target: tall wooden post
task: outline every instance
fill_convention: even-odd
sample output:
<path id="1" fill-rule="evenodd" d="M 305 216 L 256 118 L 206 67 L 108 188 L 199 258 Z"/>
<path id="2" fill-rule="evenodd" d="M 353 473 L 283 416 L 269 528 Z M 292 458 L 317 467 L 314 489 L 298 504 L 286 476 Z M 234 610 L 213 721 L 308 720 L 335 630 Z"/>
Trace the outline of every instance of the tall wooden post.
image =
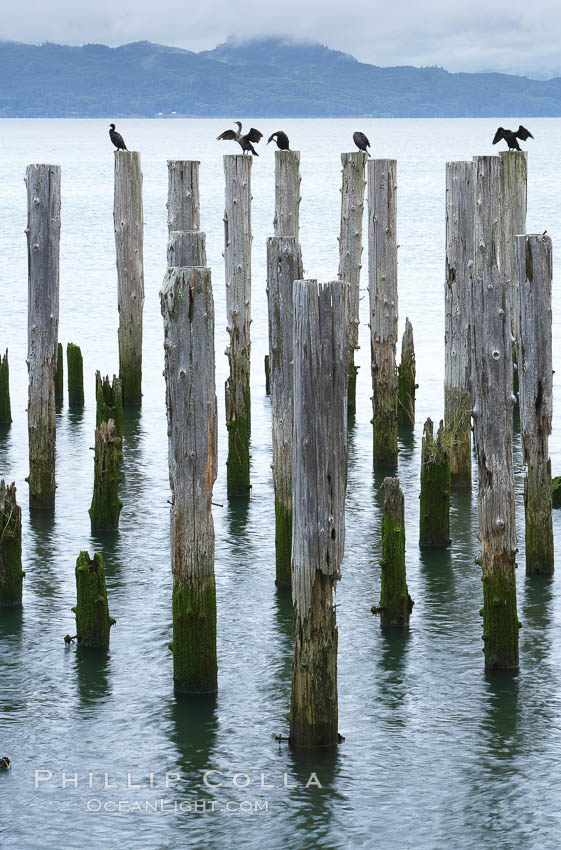
<path id="1" fill-rule="evenodd" d="M 363 209 L 364 204 L 366 153 L 358 151 L 341 154 L 342 166 L 341 214 L 339 245 L 339 265 L 338 278 L 350 283 L 348 303 L 349 362 L 348 391 L 348 413 L 352 414 L 356 413 L 356 376 L 358 369 L 354 363 L 354 352 L 358 347 L 361 257 L 362 249 Z"/>
<path id="2" fill-rule="evenodd" d="M 290 741 L 294 746 L 307 747 L 336 744 L 338 740 L 337 662 L 337 630 L 333 596 L 343 554 L 345 532 L 344 513 L 347 461 L 346 403 L 347 399 L 347 345 L 344 321 L 348 285 L 340 281 L 319 285 L 314 281 L 294 281 L 294 431 L 293 454 L 293 538 L 292 542 L 294 622 L 295 641 L 290 718 Z"/>
<path id="3" fill-rule="evenodd" d="M 205 235 L 200 228 L 199 161 L 170 160 L 168 164 L 168 267 L 185 266 L 206 266 L 206 258 Z"/>
<path id="4" fill-rule="evenodd" d="M 17 607 L 22 605 L 22 588 L 24 573 L 22 569 L 21 530 L 21 508 L 17 505 L 15 484 L 7 485 L 3 479 L 0 482 L 0 607 Z"/>
<path id="5" fill-rule="evenodd" d="M 292 506 L 293 402 L 293 282 L 302 278 L 303 272 L 300 245 L 295 237 L 272 237 L 267 240 L 267 285 L 269 324 L 271 408 L 272 417 L 273 479 L 274 484 L 276 528 L 275 535 L 276 561 L 276 583 L 280 586 L 291 587 Z"/>
<path id="6" fill-rule="evenodd" d="M 503 270 L 511 305 L 512 335 L 517 338 L 519 321 L 518 312 L 518 260 L 517 235 L 526 233 L 527 193 L 527 151 L 500 151 L 501 167 L 501 214 L 500 257 L 501 269 Z M 515 382 L 519 377 L 515 375 Z"/>
<path id="7" fill-rule="evenodd" d="M 165 370 L 169 449 L 169 471 L 172 494 L 171 521 L 171 556 L 173 580 L 173 655 L 175 688 L 181 692 L 215 692 L 217 687 L 216 622 L 216 598 L 214 568 L 214 532 L 211 508 L 212 489 L 216 476 L 217 446 L 217 415 L 215 385 L 214 312 L 210 270 L 206 268 L 168 268 L 160 294 L 164 328 Z"/>
<path id="8" fill-rule="evenodd" d="M 475 256 L 471 287 L 471 379 L 473 394 L 473 421 L 478 464 L 478 490 L 479 536 L 483 549 L 478 559 L 482 567 L 483 589 L 483 637 L 486 669 L 516 670 L 518 666 L 518 650 L 519 624 L 516 605 L 515 560 L 516 550 L 515 497 L 512 458 L 513 418 L 513 376 L 510 301 L 504 276 L 499 265 L 499 247 L 501 223 L 501 161 L 499 157 L 481 156 L 475 158 L 475 217 L 474 232 Z"/>
<path id="9" fill-rule="evenodd" d="M 445 380 L 444 389 L 445 423 L 447 431 L 451 435 L 450 458 L 451 482 L 453 486 L 471 487 L 471 413 L 469 316 L 470 312 L 470 273 L 474 258 L 474 210 L 475 166 L 473 162 L 458 162 L 446 163 L 446 270 L 445 293 Z"/>
<path id="10" fill-rule="evenodd" d="M 225 252 L 226 301 L 229 341 L 227 350 L 230 372 L 225 389 L 226 421 L 228 432 L 227 487 L 230 494 L 248 493 L 250 488 L 249 446 L 251 417 L 250 386 L 251 267 L 251 170 L 252 158 L 244 155 L 225 155 L 224 159 L 225 181 Z"/>
<path id="11" fill-rule="evenodd" d="M 396 160 L 373 159 L 368 162 L 369 254 L 369 280 L 371 347 L 371 361 L 373 397 L 374 464 L 379 467 L 393 467 L 397 462 L 397 383 L 396 354 L 398 323 L 397 264 L 396 218 Z"/>
<path id="12" fill-rule="evenodd" d="M 417 387 L 416 380 L 416 365 L 412 322 L 406 317 L 405 330 L 402 338 L 401 357 L 398 372 L 398 423 L 402 426 L 413 427 L 415 423 L 415 395 Z"/>
<path id="13" fill-rule="evenodd" d="M 120 376 L 124 406 L 140 406 L 142 394 L 141 387 L 142 365 L 142 321 L 144 297 L 142 177 L 139 152 L 133 151 L 115 151 L 114 225 L 117 261 L 119 325 L 118 331 Z"/>
<path id="14" fill-rule="evenodd" d="M 28 221 L 26 230 L 28 249 L 28 363 L 29 382 L 28 403 L 29 454 L 30 470 L 28 480 L 29 484 L 30 506 L 35 509 L 53 507 L 55 500 L 56 408 L 55 401 L 55 375 L 56 371 L 59 313 L 59 260 L 61 188 L 61 171 L 59 165 L 28 165 L 26 173 Z"/>
<path id="15" fill-rule="evenodd" d="M 9 385 L 9 372 L 8 349 L 6 349 L 5 355 L 0 357 L 0 424 L 4 425 L 12 423 Z"/>
<path id="16" fill-rule="evenodd" d="M 299 208 L 301 199 L 300 194 L 300 151 L 275 150 L 275 202 L 274 233 L 276 237 L 299 237 Z"/>
<path id="17" fill-rule="evenodd" d="M 527 468 L 524 491 L 526 530 L 525 536 L 526 570 L 531 573 L 552 574 L 554 566 L 554 547 L 553 543 L 551 467 L 548 449 L 548 437 L 551 432 L 552 412 L 552 315 L 551 304 L 552 250 L 551 239 L 545 235 L 518 235 L 519 278 L 517 314 L 519 323 L 518 348 L 521 429 L 524 457 Z"/>

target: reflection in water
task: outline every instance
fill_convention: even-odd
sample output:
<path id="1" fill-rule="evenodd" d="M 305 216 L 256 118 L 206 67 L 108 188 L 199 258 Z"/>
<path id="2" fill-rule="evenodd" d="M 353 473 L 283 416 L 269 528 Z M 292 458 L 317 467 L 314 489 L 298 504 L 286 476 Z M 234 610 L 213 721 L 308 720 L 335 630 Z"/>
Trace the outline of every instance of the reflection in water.
<path id="1" fill-rule="evenodd" d="M 77 676 L 78 690 L 81 708 L 95 707 L 104 703 L 110 695 L 109 685 L 110 663 L 109 653 L 103 649 L 84 648 L 78 646 L 75 650 L 75 669 Z M 69 647 L 68 651 L 72 651 L 74 647 Z"/>
<path id="2" fill-rule="evenodd" d="M 57 558 L 57 543 L 55 531 L 55 516 L 53 508 L 49 510 L 44 509 L 36 511 L 32 510 L 29 514 L 29 534 L 26 547 L 24 588 L 31 589 L 40 596 L 52 596 L 57 593 L 60 581 L 56 568 Z"/>
<path id="3" fill-rule="evenodd" d="M 248 533 L 248 525 L 250 502 L 250 498 L 249 494 L 241 494 L 234 496 L 229 496 L 227 504 L 227 520 L 231 542 L 234 546 L 238 554 L 242 553 L 247 557 L 250 540 Z"/>
<path id="4" fill-rule="evenodd" d="M 423 596 L 426 604 L 439 608 L 445 605 L 449 605 L 455 599 L 454 586 L 454 576 L 452 552 L 451 548 L 441 549 L 430 549 L 423 547 L 418 550 L 422 576 L 424 580 Z"/>
<path id="5" fill-rule="evenodd" d="M 519 604 L 520 615 L 523 625 L 520 636 L 521 651 L 530 654 L 532 664 L 541 664 L 550 656 L 551 650 L 550 628 L 552 621 L 551 615 L 553 598 L 554 585 L 552 577 L 537 575 L 526 576 L 521 606 Z"/>
<path id="6" fill-rule="evenodd" d="M 377 664 L 380 688 L 379 695 L 381 702 L 391 711 L 392 727 L 396 724 L 401 727 L 405 725 L 407 718 L 406 714 L 399 712 L 398 709 L 404 708 L 408 698 L 408 690 L 406 686 L 405 675 L 408 650 L 410 643 L 410 632 L 408 628 L 396 627 L 380 629 L 380 638 L 377 649 Z"/>
<path id="7" fill-rule="evenodd" d="M 189 779 L 189 784 L 197 785 L 198 793 L 204 794 L 207 788 L 201 782 L 202 773 L 211 765 L 218 727 L 217 694 L 176 694 L 169 705 L 170 737 L 178 750 L 178 768 L 180 773 Z"/>
<path id="8" fill-rule="evenodd" d="M 118 530 L 97 530 L 91 532 L 91 547 L 94 552 L 99 552 L 102 554 L 104 563 L 104 571 L 106 579 L 120 580 L 121 575 L 122 561 L 120 556 L 121 546 L 121 540 Z"/>
<path id="9" fill-rule="evenodd" d="M 290 699 L 290 689 L 293 655 L 293 607 L 291 590 L 287 588 L 276 588 L 275 597 L 274 615 L 273 622 L 276 635 L 275 640 L 276 651 L 281 660 L 276 677 L 276 687 L 281 688 L 286 697 Z"/>
<path id="10" fill-rule="evenodd" d="M 10 446 L 10 435 L 11 427 L 10 425 L 0 424 L 0 463 L 2 467 L 7 466 L 7 457 Z M 0 478 L 3 476 L 0 472 Z"/>
<path id="11" fill-rule="evenodd" d="M 288 748 L 288 783 L 297 784 L 297 788 L 290 791 L 290 805 L 289 820 L 287 825 L 288 835 L 314 835 L 313 847 L 334 847 L 332 829 L 332 821 L 335 811 L 341 815 L 346 803 L 350 804 L 346 794 L 341 791 L 339 779 L 342 768 L 342 758 L 340 750 L 346 746 L 344 742 L 337 747 L 330 747 L 311 750 L 300 749 L 294 750 Z M 317 787 L 313 773 L 321 784 L 321 788 Z"/>
<path id="12" fill-rule="evenodd" d="M 416 445 L 414 428 L 409 426 L 400 425 L 398 431 L 398 455 L 400 463 L 412 460 L 416 450 Z"/>
<path id="13" fill-rule="evenodd" d="M 2 607 L 0 610 L 0 640 L 9 639 L 11 647 L 20 646 L 24 612 L 23 607 L 19 606 L 17 607 Z"/>
<path id="14" fill-rule="evenodd" d="M 85 405 L 73 405 L 68 407 L 67 415 L 68 417 L 68 421 L 71 427 L 77 427 L 82 425 L 84 419 L 85 409 Z M 57 410 L 58 413 L 58 407 Z"/>

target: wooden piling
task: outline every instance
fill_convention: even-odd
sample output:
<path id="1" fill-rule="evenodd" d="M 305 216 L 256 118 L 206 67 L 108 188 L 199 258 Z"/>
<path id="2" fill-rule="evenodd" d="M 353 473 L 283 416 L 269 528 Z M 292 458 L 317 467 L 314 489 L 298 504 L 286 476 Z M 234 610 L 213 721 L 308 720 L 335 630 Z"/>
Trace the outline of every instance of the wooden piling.
<path id="1" fill-rule="evenodd" d="M 94 489 L 91 506 L 89 510 L 92 531 L 101 530 L 116 530 L 118 526 L 122 503 L 118 496 L 119 474 L 119 467 L 121 459 L 121 439 L 117 433 L 114 422 L 111 418 L 108 422 L 102 421 L 95 431 L 94 482 Z"/>
<path id="2" fill-rule="evenodd" d="M 300 171 L 300 152 L 288 150 L 275 150 L 275 200 L 274 233 L 275 237 L 299 237 L 299 225 L 300 187 L 301 182 Z"/>
<path id="3" fill-rule="evenodd" d="M 67 360 L 68 382 L 68 401 L 70 406 L 75 405 L 84 405 L 83 368 L 83 360 L 80 347 L 71 342 L 67 344 Z"/>
<path id="4" fill-rule="evenodd" d="M 475 257 L 471 285 L 470 328 L 474 434 L 478 465 L 478 492 L 479 538 L 483 547 L 477 559 L 482 568 L 483 590 L 483 637 L 486 669 L 517 670 L 519 661 L 518 650 L 519 624 L 516 605 L 515 559 L 516 550 L 515 497 L 512 458 L 513 418 L 513 379 L 510 301 L 504 275 L 499 265 L 501 185 L 501 159 L 491 156 L 475 157 L 475 209 L 474 232 Z"/>
<path id="5" fill-rule="evenodd" d="M 117 262 L 119 325 L 118 337 L 119 345 L 119 366 L 124 406 L 140 406 L 142 395 L 142 323 L 144 296 L 142 175 L 139 151 L 114 151 L 115 162 L 114 181 L 114 226 Z"/>
<path id="6" fill-rule="evenodd" d="M 414 602 L 409 595 L 406 579 L 405 546 L 404 497 L 397 477 L 386 477 L 383 482 L 384 490 L 384 509 L 382 523 L 381 595 L 379 606 L 372 608 L 372 612 L 380 615 L 380 626 L 385 627 L 407 627 Z"/>
<path id="7" fill-rule="evenodd" d="M 199 161 L 179 160 L 169 160 L 168 165 L 168 267 L 185 266 L 206 266 L 206 248 L 205 235 L 200 229 Z"/>
<path id="8" fill-rule="evenodd" d="M 551 239 L 545 235 L 521 235 L 517 237 L 519 265 L 517 294 L 518 340 L 520 416 L 523 449 L 527 472 L 524 485 L 526 570 L 530 573 L 552 574 L 554 567 L 554 547 L 553 542 L 551 465 L 548 449 L 548 439 L 551 432 L 552 416 L 552 315 L 551 303 L 552 251 Z"/>
<path id="9" fill-rule="evenodd" d="M 227 488 L 230 495 L 249 493 L 250 487 L 250 459 L 249 448 L 251 417 L 250 380 L 251 269 L 251 170 L 252 158 L 242 155 L 225 155 L 224 160 L 225 182 L 225 253 L 226 302 L 229 342 L 226 352 L 229 362 L 230 372 L 225 389 L 226 422 L 228 433 Z"/>
<path id="10" fill-rule="evenodd" d="M 398 370 L 398 425 L 413 427 L 415 423 L 415 392 L 417 388 L 416 379 L 416 365 L 412 324 L 406 317 L 405 329 L 402 339 L 401 358 Z"/>
<path id="11" fill-rule="evenodd" d="M 82 551 L 77 559 L 75 572 L 77 593 L 77 605 L 72 610 L 76 617 L 77 640 L 80 647 L 85 648 L 108 649 L 110 638 L 110 628 L 116 622 L 109 614 L 103 557 L 100 553 L 95 553 L 92 559 L 87 551 Z"/>
<path id="12" fill-rule="evenodd" d="M 12 423 L 9 385 L 9 372 L 8 349 L 6 349 L 5 355 L 0 357 L 0 424 L 4 425 Z"/>
<path id="13" fill-rule="evenodd" d="M 370 159 L 367 166 L 369 224 L 368 228 L 369 248 L 369 280 L 372 384 L 373 388 L 373 421 L 374 465 L 381 468 L 394 466 L 397 462 L 397 383 L 396 354 L 398 323 L 397 264 L 396 218 L 396 160 Z"/>
<path id="14" fill-rule="evenodd" d="M 518 307 L 518 275 L 519 271 L 518 258 L 517 235 L 526 233 L 527 191 L 527 151 L 500 151 L 501 169 L 501 214 L 500 247 L 500 264 L 504 275 L 511 307 L 512 336 L 517 338 L 519 324 Z M 517 368 L 514 372 L 516 393 L 518 381 Z"/>
<path id="15" fill-rule="evenodd" d="M 63 355 L 63 347 L 61 342 L 58 342 L 57 347 L 57 359 L 55 377 L 55 402 L 62 403 L 64 399 L 64 378 Z"/>
<path id="16" fill-rule="evenodd" d="M 61 184 L 60 166 L 39 164 L 27 166 L 26 174 L 28 220 L 26 230 L 28 250 L 28 365 L 29 380 L 28 407 L 29 455 L 30 470 L 28 479 L 31 508 L 48 508 L 54 505 L 55 491 L 56 415 L 55 392 L 59 312 L 59 260 Z"/>
<path id="17" fill-rule="evenodd" d="M 449 437 L 441 420 L 435 440 L 432 420 L 428 417 L 424 425 L 422 442 L 421 463 L 420 518 L 419 543 L 421 547 L 441 548 L 450 545 L 450 462 Z"/>
<path id="18" fill-rule="evenodd" d="M 217 447 L 217 413 L 215 387 L 214 313 L 210 270 L 205 268 L 170 268 L 165 276 L 160 294 L 165 336 L 164 347 L 169 449 L 169 471 L 172 494 L 171 521 L 171 556 L 173 579 L 173 656 L 175 689 L 181 692 L 215 692 L 217 688 L 216 619 L 216 597 L 214 571 L 214 532 L 211 508 L 212 490 L 216 475 Z"/>
<path id="19" fill-rule="evenodd" d="M 446 238 L 445 301 L 445 381 L 444 386 L 445 426 L 451 438 L 450 453 L 451 480 L 452 486 L 471 487 L 471 411 L 472 405 L 470 383 L 470 275 L 474 257 L 474 207 L 475 167 L 474 162 L 458 162 L 446 163 Z"/>
<path id="20" fill-rule="evenodd" d="M 358 348 L 359 322 L 360 281 L 362 250 L 363 208 L 364 204 L 366 153 L 359 151 L 341 154 L 342 169 L 341 214 L 339 244 L 339 265 L 338 278 L 351 284 L 349 290 L 347 323 L 349 336 L 348 403 L 348 413 L 354 415 L 356 411 L 356 377 L 358 369 L 354 362 L 354 353 Z"/>
<path id="21" fill-rule="evenodd" d="M 300 245 L 295 237 L 272 237 L 267 240 L 267 285 L 269 328 L 269 349 L 273 460 L 272 464 L 275 499 L 275 513 L 276 585 L 291 587 L 292 509 L 293 400 L 293 282 L 302 278 L 303 272 Z"/>
<path id="22" fill-rule="evenodd" d="M 109 420 L 113 420 L 117 436 L 122 438 L 123 434 L 123 419 L 122 392 L 120 380 L 114 375 L 111 383 L 108 375 L 102 380 L 100 372 L 96 370 L 96 428 L 98 428 L 102 422 L 109 422 Z"/>
<path id="23" fill-rule="evenodd" d="M 22 605 L 22 589 L 24 573 L 22 569 L 21 534 L 21 508 L 17 505 L 15 484 L 8 485 L 2 478 L 0 482 L 0 607 L 17 607 Z"/>
<path id="24" fill-rule="evenodd" d="M 294 283 L 294 422 L 293 457 L 293 537 L 292 541 L 294 621 L 295 641 L 290 718 L 290 741 L 294 746 L 307 747 L 336 744 L 338 740 L 337 664 L 337 629 L 333 595 L 344 550 L 345 524 L 344 518 L 347 460 L 347 345 L 345 324 L 347 284 L 339 281 L 327 284 L 299 280 Z"/>

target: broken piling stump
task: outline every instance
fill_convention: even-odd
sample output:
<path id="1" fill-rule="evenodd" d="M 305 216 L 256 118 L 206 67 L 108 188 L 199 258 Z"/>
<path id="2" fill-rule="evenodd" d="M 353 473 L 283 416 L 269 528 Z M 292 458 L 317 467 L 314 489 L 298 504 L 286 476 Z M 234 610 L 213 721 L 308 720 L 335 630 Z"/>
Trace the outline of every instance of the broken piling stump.
<path id="1" fill-rule="evenodd" d="M 111 418 L 108 422 L 102 421 L 95 431 L 94 488 L 91 506 L 89 510 L 92 531 L 103 530 L 116 530 L 118 526 L 122 503 L 118 496 L 119 474 L 119 467 L 121 459 L 121 439 L 117 433 L 114 422 Z"/>
<path id="2" fill-rule="evenodd" d="M 250 374 L 251 278 L 251 170 L 252 158 L 241 155 L 224 155 L 225 184 L 225 248 L 224 253 L 226 289 L 226 303 L 229 341 L 226 353 L 228 357 L 230 370 L 225 389 L 226 422 L 228 433 L 227 488 L 230 495 L 250 493 L 250 454 L 249 450 L 251 419 Z"/>
<path id="3" fill-rule="evenodd" d="M 289 150 L 275 150 L 275 199 L 274 232 L 275 237 L 292 237 L 299 238 L 299 208 L 301 199 L 300 192 L 301 179 L 300 174 L 300 152 Z"/>
<path id="4" fill-rule="evenodd" d="M 142 175 L 139 153 L 135 151 L 117 150 L 114 154 L 114 226 L 117 262 L 119 326 L 118 334 L 119 350 L 119 374 L 125 406 L 140 406 L 142 395 L 142 327 L 144 296 Z"/>
<path id="5" fill-rule="evenodd" d="M 381 593 L 379 606 L 372 608 L 372 612 L 380 615 L 380 626 L 385 627 L 407 627 L 414 602 L 409 595 L 406 579 L 404 501 L 403 493 L 399 485 L 399 479 L 395 477 L 386 477 L 383 482 L 384 492 L 384 509 L 382 523 Z"/>
<path id="6" fill-rule="evenodd" d="M 413 427 L 415 423 L 415 392 L 417 388 L 416 379 L 416 366 L 412 323 L 406 317 L 405 329 L 402 339 L 401 358 L 398 370 L 398 424 L 409 427 Z"/>
<path id="7" fill-rule="evenodd" d="M 16 488 L 14 483 L 8 486 L 2 478 L 0 482 L 0 607 L 17 607 L 22 605 L 22 589 L 24 573 L 22 569 L 21 533 L 21 510 L 16 501 Z"/>
<path id="8" fill-rule="evenodd" d="M 211 507 L 212 491 L 216 475 L 217 445 L 217 412 L 215 387 L 214 312 L 210 270 L 206 268 L 169 268 L 163 282 L 160 297 L 164 328 L 164 338 L 169 471 L 172 500 L 170 516 L 171 532 L 171 559 L 173 579 L 173 655 L 174 683 L 177 692 L 196 693 L 214 693 L 217 689 L 216 600 L 214 569 L 214 531 Z"/>
<path id="9" fill-rule="evenodd" d="M 552 412 L 552 315 L 551 305 L 552 251 L 551 239 L 545 235 L 517 235 L 519 267 L 518 276 L 519 284 L 516 291 L 518 301 L 517 314 L 519 325 L 517 343 L 519 369 L 520 417 L 523 450 L 527 471 L 524 487 L 526 572 L 552 575 L 554 567 L 554 544 L 553 540 L 551 466 L 548 448 L 548 439 L 551 432 Z"/>
<path id="10" fill-rule="evenodd" d="M 5 355 L 0 357 L 0 425 L 8 425 L 12 423 L 9 385 L 9 372 L 8 349 L 6 349 Z"/>
<path id="11" fill-rule="evenodd" d="M 449 438 L 444 429 L 444 424 L 442 420 L 435 439 L 432 420 L 429 418 L 425 421 L 422 441 L 421 468 L 420 517 L 419 543 L 421 547 L 441 548 L 450 545 L 450 463 Z"/>
<path id="12" fill-rule="evenodd" d="M 83 360 L 80 347 L 70 342 L 67 345 L 68 399 L 69 406 L 78 406 L 84 404 L 83 367 Z"/>
<path id="13" fill-rule="evenodd" d="M 78 645 L 83 648 L 91 648 L 108 649 L 110 640 L 110 628 L 116 622 L 109 614 L 103 559 L 101 553 L 95 553 L 92 559 L 87 551 L 82 551 L 77 559 L 75 572 L 77 593 L 77 605 L 72 610 L 75 614 Z"/>
<path id="14" fill-rule="evenodd" d="M 290 743 L 299 747 L 334 745 L 338 742 L 337 659 L 337 629 L 333 595 L 344 550 L 345 526 L 344 512 L 347 466 L 347 338 L 345 325 L 347 284 L 341 281 L 325 284 L 301 280 L 294 282 L 294 392 L 292 583 L 295 640 L 290 717 Z"/>
<path id="15" fill-rule="evenodd" d="M 57 349 L 57 357 L 55 377 L 55 401 L 58 403 L 62 403 L 64 399 L 64 377 L 63 354 L 63 347 L 61 342 L 58 342 Z"/>
<path id="16" fill-rule="evenodd" d="M 55 378 L 57 359 L 59 311 L 59 260 L 61 187 L 61 171 L 59 166 L 39 164 L 27 166 L 26 174 L 28 220 L 26 230 L 28 250 L 28 354 L 27 358 L 29 378 L 28 406 L 29 458 L 30 470 L 28 479 L 30 508 L 51 508 L 55 501 L 56 412 L 55 393 Z"/>
<path id="17" fill-rule="evenodd" d="M 474 233 L 475 255 L 471 284 L 470 328 L 474 434 L 478 465 L 478 497 L 479 537 L 482 548 L 477 560 L 481 564 L 483 584 L 483 635 L 486 670 L 518 670 L 519 624 L 516 603 L 515 558 L 517 549 L 515 519 L 515 496 L 512 454 L 514 397 L 513 392 L 512 331 L 507 283 L 499 263 L 499 244 L 501 236 L 501 159 L 493 156 L 475 157 L 475 220 Z"/>
<path id="18" fill-rule="evenodd" d="M 102 380 L 100 372 L 96 370 L 96 428 L 98 428 L 102 422 L 109 422 L 109 420 L 113 420 L 117 436 L 122 438 L 123 434 L 123 416 L 122 393 L 120 380 L 114 375 L 111 383 L 107 375 Z"/>

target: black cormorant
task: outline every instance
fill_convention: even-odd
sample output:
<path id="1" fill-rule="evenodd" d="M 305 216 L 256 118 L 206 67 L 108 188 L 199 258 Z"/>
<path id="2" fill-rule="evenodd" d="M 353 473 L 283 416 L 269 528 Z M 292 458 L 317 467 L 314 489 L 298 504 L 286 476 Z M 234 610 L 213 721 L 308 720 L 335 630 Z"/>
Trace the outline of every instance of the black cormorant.
<path id="1" fill-rule="evenodd" d="M 115 130 L 115 124 L 110 124 L 109 134 L 111 141 L 114 145 L 117 150 L 127 150 L 127 148 L 122 135 Z"/>
<path id="2" fill-rule="evenodd" d="M 258 143 L 262 137 L 262 133 L 254 128 L 251 128 L 247 134 L 243 135 L 241 134 L 242 126 L 241 122 L 237 121 L 235 123 L 238 127 L 238 131 L 226 130 L 217 137 L 217 140 L 234 140 L 238 142 L 241 147 L 244 154 L 250 152 L 255 156 L 259 156 L 253 147 L 252 143 Z"/>
<path id="3" fill-rule="evenodd" d="M 507 143 L 509 150 L 521 150 L 517 141 L 518 138 L 525 142 L 529 138 L 534 138 L 531 132 L 521 125 L 520 125 L 517 131 L 513 131 L 499 127 L 496 132 L 495 136 L 492 143 L 493 145 L 504 139 Z"/>
<path id="4" fill-rule="evenodd" d="M 283 150 L 290 150 L 289 145 L 289 140 L 287 134 L 280 130 L 273 133 L 269 138 L 267 144 L 274 140 L 276 142 L 278 149 Z"/>
<path id="5" fill-rule="evenodd" d="M 370 143 L 368 139 L 364 133 L 358 131 L 353 134 L 353 140 L 355 144 L 361 151 L 366 152 L 370 158 L 370 154 L 366 148 L 370 147 Z"/>

